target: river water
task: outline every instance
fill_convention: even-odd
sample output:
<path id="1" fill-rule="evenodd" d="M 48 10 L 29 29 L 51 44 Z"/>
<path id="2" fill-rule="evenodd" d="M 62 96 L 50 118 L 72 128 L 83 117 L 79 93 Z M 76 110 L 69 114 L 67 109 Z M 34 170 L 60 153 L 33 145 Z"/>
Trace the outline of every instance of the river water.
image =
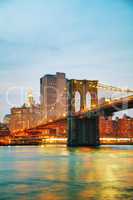
<path id="1" fill-rule="evenodd" d="M 103 146 L 96 148 L 68 148 L 65 146 L 14 146 L 10 147 L 0 147 L 0 200 L 85 200 L 133 200 L 133 146 Z"/>

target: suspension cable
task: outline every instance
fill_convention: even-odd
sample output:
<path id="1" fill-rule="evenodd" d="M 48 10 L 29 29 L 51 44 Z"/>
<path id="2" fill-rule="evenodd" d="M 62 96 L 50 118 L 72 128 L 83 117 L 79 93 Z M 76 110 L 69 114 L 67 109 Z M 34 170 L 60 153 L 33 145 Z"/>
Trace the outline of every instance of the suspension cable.
<path id="1" fill-rule="evenodd" d="M 133 93 L 133 90 L 131 89 L 125 88 L 121 88 L 112 86 L 99 83 L 97 87 L 97 88 L 106 90 L 114 92 L 120 92 Z"/>

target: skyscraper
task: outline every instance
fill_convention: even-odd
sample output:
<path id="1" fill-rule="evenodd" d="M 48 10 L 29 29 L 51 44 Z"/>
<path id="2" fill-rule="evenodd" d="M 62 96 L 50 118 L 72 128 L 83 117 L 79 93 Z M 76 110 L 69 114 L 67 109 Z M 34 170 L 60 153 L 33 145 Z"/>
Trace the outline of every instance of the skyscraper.
<path id="1" fill-rule="evenodd" d="M 65 116 L 67 111 L 67 98 L 66 94 L 67 90 L 67 81 L 64 73 L 61 73 L 57 72 L 56 75 L 46 75 L 40 79 L 40 84 L 41 102 L 41 107 L 42 115 L 45 119 L 46 120 L 53 120 L 53 119 Z"/>
<path id="2" fill-rule="evenodd" d="M 31 107 L 35 105 L 34 96 L 33 98 L 32 90 L 30 88 L 27 95 L 27 100 L 26 105 L 27 107 Z"/>

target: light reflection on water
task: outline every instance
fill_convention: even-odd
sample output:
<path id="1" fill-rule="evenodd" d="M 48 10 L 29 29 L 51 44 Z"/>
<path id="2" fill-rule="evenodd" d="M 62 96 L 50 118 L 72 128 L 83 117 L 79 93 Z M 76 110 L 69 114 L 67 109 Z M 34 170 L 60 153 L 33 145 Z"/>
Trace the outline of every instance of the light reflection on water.
<path id="1" fill-rule="evenodd" d="M 133 146 L 103 146 L 96 148 L 68 148 L 65 146 L 44 146 L 43 148 L 38 146 L 23 146 L 19 147 L 0 147 L 0 200 L 17 200 L 15 199 L 24 200 L 32 199 L 49 200 L 85 200 L 83 199 L 92 200 L 133 200 Z"/>

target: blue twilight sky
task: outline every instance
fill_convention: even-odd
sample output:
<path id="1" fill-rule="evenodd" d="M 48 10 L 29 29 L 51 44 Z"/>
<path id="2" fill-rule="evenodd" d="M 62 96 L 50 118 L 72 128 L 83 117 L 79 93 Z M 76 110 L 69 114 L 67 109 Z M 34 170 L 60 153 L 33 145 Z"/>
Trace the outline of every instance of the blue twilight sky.
<path id="1" fill-rule="evenodd" d="M 98 79 L 100 82 L 123 87 L 128 87 L 133 88 L 133 0 L 0 0 L 0 110 L 1 116 L 9 111 L 10 103 L 19 105 L 24 101 L 20 99 L 20 88 L 33 88 L 34 94 L 39 97 L 39 78 L 47 73 L 54 73 L 57 71 L 66 72 L 68 78 L 87 79 Z M 11 94 L 7 100 L 7 92 Z"/>

